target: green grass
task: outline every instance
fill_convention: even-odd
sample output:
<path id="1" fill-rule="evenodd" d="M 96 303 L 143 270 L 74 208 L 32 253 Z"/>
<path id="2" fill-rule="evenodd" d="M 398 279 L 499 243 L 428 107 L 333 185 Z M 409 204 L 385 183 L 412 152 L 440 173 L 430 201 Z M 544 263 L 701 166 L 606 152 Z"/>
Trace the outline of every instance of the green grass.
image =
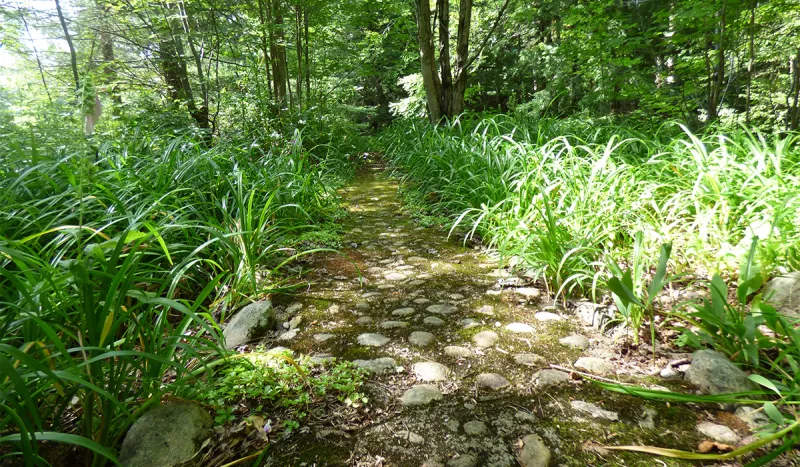
<path id="1" fill-rule="evenodd" d="M 32 136 L 0 150 L 0 396 L 0 456 L 19 457 L 25 465 L 46 465 L 39 451 L 41 441 L 50 440 L 79 445 L 88 456 L 87 465 L 100 466 L 114 460 L 114 451 L 133 420 L 174 386 L 197 378 L 208 364 L 221 358 L 219 321 L 224 321 L 238 305 L 291 285 L 291 278 L 281 274 L 281 267 L 303 251 L 300 236 L 335 218 L 340 213 L 333 189 L 354 170 L 347 151 L 330 140 L 324 144 L 305 145 L 300 131 L 280 141 L 269 135 L 257 133 L 219 139 L 212 147 L 194 135 L 132 130 L 94 148 L 82 139 L 56 147 L 40 143 Z"/>
<path id="2" fill-rule="evenodd" d="M 382 135 L 387 155 L 408 186 L 422 193 L 438 213 L 447 212 L 454 223 L 466 225 L 499 251 L 506 261 L 516 257 L 529 275 L 542 280 L 554 295 L 590 295 L 607 276 L 609 262 L 623 264 L 631 256 L 637 231 L 643 235 L 641 258 L 645 263 L 654 264 L 662 244 L 672 241 L 675 253 L 670 264 L 674 270 L 704 277 L 718 272 L 733 277 L 754 236 L 761 237 L 759 255 L 767 271 L 795 263 L 800 246 L 800 152 L 797 135 L 770 136 L 735 129 L 726 134 L 695 135 L 676 125 L 667 125 L 649 133 L 601 120 L 526 120 L 521 117 L 495 117 L 464 120 L 458 125 L 434 127 L 409 121 L 399 123 Z"/>

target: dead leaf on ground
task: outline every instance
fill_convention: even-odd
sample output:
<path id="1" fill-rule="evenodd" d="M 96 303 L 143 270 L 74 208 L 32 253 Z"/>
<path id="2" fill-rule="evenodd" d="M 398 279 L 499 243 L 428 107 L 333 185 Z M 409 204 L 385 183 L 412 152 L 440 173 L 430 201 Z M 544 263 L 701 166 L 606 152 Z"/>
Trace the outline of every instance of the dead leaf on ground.
<path id="1" fill-rule="evenodd" d="M 728 452 L 732 451 L 736 449 L 735 447 L 730 445 L 709 440 L 703 440 L 698 446 L 698 451 L 699 453 L 722 452 Z"/>

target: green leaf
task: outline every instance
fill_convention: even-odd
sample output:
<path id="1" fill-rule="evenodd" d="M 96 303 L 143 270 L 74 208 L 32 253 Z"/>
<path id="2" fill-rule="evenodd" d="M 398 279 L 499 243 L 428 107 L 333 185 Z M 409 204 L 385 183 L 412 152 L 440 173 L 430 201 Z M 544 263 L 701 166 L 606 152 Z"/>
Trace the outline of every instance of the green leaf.
<path id="1" fill-rule="evenodd" d="M 748 375 L 748 379 L 774 392 L 779 395 L 781 394 L 779 390 L 773 382 L 760 375 L 754 374 Z"/>
<path id="2" fill-rule="evenodd" d="M 784 421 L 784 417 L 774 404 L 771 402 L 765 402 L 763 406 L 764 411 L 769 418 L 774 422 L 779 425 L 783 425 Z"/>
<path id="3" fill-rule="evenodd" d="M 39 432 L 34 433 L 37 440 L 44 441 L 48 441 L 79 446 L 101 455 L 117 465 L 121 465 L 116 456 L 112 451 L 92 440 L 81 436 L 70 434 L 54 432 Z M 0 437 L 0 444 L 11 442 L 17 442 L 21 440 L 20 434 L 14 434 Z"/>

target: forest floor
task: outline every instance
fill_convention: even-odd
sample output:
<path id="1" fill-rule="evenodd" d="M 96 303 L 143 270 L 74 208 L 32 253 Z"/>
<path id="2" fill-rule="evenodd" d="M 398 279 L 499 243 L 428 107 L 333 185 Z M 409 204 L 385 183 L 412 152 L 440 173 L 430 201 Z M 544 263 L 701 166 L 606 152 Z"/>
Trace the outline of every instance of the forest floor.
<path id="1" fill-rule="evenodd" d="M 584 323 L 575 311 L 593 304 L 580 302 L 559 306 L 542 290 L 507 275 L 488 250 L 449 236 L 441 229 L 420 227 L 404 209 L 396 184 L 379 165 L 370 165 L 341 193 L 348 216 L 343 221 L 345 247 L 340 255 L 318 255 L 309 261 L 312 270 L 308 289 L 291 296 L 272 299 L 284 319 L 293 318 L 293 330 L 268 338 L 262 345 L 287 347 L 295 353 L 354 361 L 371 372 L 364 389 L 369 401 L 346 422 L 339 417 L 312 417 L 302 432 L 272 446 L 266 465 L 439 466 L 535 466 L 551 455 L 550 465 L 688 465 L 682 461 L 624 452 L 598 453 L 591 445 L 648 445 L 693 450 L 705 437 L 697 431 L 698 421 L 726 422 L 725 413 L 699 407 L 652 402 L 603 390 L 580 375 L 593 372 L 611 380 L 692 392 L 681 379 L 663 380 L 654 369 L 681 363 L 689 355 L 661 347 L 654 362 L 646 346 L 634 351 Z M 746 426 L 728 423 L 741 437 L 750 435 Z"/>

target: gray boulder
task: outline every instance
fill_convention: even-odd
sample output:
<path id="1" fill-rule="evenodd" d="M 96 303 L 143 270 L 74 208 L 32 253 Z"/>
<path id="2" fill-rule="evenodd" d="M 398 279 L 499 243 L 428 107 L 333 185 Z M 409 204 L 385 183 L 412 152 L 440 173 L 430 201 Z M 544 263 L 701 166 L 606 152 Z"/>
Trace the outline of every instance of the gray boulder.
<path id="1" fill-rule="evenodd" d="M 541 437 L 535 434 L 529 434 L 521 439 L 521 449 L 518 455 L 518 462 L 524 467 L 548 467 L 551 461 L 551 455 L 550 451 L 544 443 Z"/>
<path id="2" fill-rule="evenodd" d="M 771 279 L 766 285 L 763 290 L 763 296 L 766 302 L 774 306 L 780 312 L 791 317 L 796 318 L 800 317 L 800 271 L 796 271 Z"/>
<path id="3" fill-rule="evenodd" d="M 275 313 L 271 301 L 265 300 L 252 303 L 246 306 L 236 313 L 225 328 L 223 334 L 226 349 L 231 349 L 247 343 L 263 335 L 266 331 L 274 329 L 276 324 Z"/>
<path id="4" fill-rule="evenodd" d="M 685 379 L 699 388 L 704 394 L 718 394 L 744 392 L 756 390 L 755 385 L 748 379 L 746 374 L 721 353 L 707 349 L 694 352 L 692 356 L 692 363 L 686 372 Z"/>
<path id="5" fill-rule="evenodd" d="M 120 462 L 123 467 L 172 467 L 192 458 L 201 444 L 209 434 L 212 423 L 210 415 L 198 405 L 187 402 L 169 402 L 151 409 L 136 421 L 128 432 L 121 447 Z"/>

